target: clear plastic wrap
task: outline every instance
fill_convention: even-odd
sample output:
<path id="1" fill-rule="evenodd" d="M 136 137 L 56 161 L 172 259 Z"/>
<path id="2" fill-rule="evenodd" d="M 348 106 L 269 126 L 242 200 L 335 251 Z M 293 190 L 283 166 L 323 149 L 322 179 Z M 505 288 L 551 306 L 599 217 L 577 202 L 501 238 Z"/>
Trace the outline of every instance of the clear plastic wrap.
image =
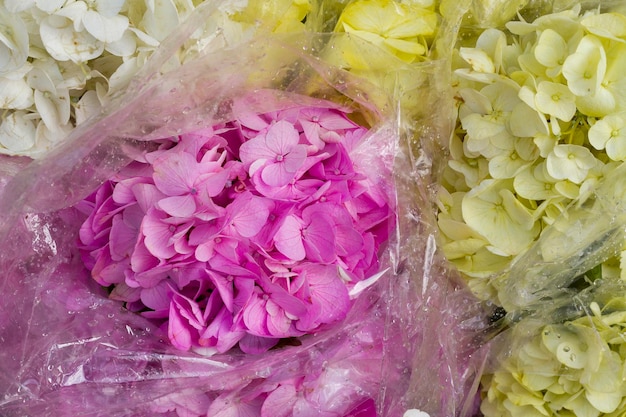
<path id="1" fill-rule="evenodd" d="M 323 60 L 330 35 L 305 32 L 285 36 L 263 33 L 237 44 L 210 45 L 172 70 L 168 60 L 220 3 L 207 1 L 182 27 L 164 42 L 126 91 L 106 105 L 101 115 L 78 127 L 62 146 L 33 163 L 12 160 L 3 166 L 0 205 L 1 267 L 3 272 L 0 287 L 6 296 L 0 306 L 0 392 L 0 412 L 4 417 L 21 416 L 276 416 L 277 410 L 285 416 L 401 416 L 408 409 L 420 409 L 433 416 L 471 416 L 477 407 L 477 391 L 485 356 L 481 349 L 489 324 L 489 311 L 474 299 L 446 264 L 436 248 L 432 183 L 441 145 L 450 127 L 447 62 L 445 58 L 399 69 L 390 78 L 420 80 L 408 90 L 398 89 L 399 97 Z M 374 180 L 393 183 L 387 197 L 397 213 L 390 240 L 380 255 L 381 276 L 363 286 L 344 321 L 256 356 L 235 351 L 207 356 L 172 348 L 165 332 L 149 320 L 126 309 L 91 278 L 77 251 L 76 238 L 84 216 L 75 206 L 132 159 L 152 148 L 154 140 L 232 120 L 231 100 L 269 89 L 278 92 L 275 99 L 248 103 L 260 113 L 286 108 L 292 100 L 315 103 L 325 99 L 358 111 L 371 128 L 359 151 L 363 163 L 375 170 Z M 419 96 L 422 101 L 409 112 L 398 111 L 397 102 Z"/>

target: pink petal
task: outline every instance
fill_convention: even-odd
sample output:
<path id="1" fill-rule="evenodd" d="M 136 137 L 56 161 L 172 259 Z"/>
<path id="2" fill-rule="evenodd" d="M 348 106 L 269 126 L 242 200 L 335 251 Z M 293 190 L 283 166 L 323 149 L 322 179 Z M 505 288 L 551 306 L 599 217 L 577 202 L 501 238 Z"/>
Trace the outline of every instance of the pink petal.
<path id="1" fill-rule="evenodd" d="M 307 155 L 306 147 L 301 145 L 296 145 L 289 150 L 283 157 L 283 163 L 287 172 L 292 173 L 296 172 L 303 166 L 306 159 Z"/>
<path id="2" fill-rule="evenodd" d="M 248 402 L 225 395 L 216 398 L 212 403 L 206 415 L 213 417 L 258 417 L 260 414 L 260 410 L 263 399 L 258 397 Z"/>
<path id="3" fill-rule="evenodd" d="M 176 305 L 173 300 L 170 305 L 170 309 L 168 327 L 168 336 L 172 344 L 178 349 L 185 351 L 190 350 L 192 339 L 190 330 L 186 322 L 180 313 Z"/>
<path id="4" fill-rule="evenodd" d="M 233 226 L 242 237 L 251 237 L 257 235 L 266 222 L 269 215 L 269 210 L 268 206 L 262 199 L 254 197 L 249 193 L 244 194 L 240 194 L 235 200 L 227 209 L 227 211 L 232 211 L 231 216 L 231 222 Z"/>
<path id="5" fill-rule="evenodd" d="M 209 277 L 217 289 L 220 295 L 224 305 L 232 314 L 233 310 L 233 304 L 234 294 L 233 283 L 234 277 L 230 276 L 229 277 L 225 277 L 219 274 L 214 273 L 211 271 L 207 271 Z"/>
<path id="6" fill-rule="evenodd" d="M 363 247 L 364 241 L 361 233 L 356 230 L 350 225 L 338 225 L 336 228 L 335 238 L 337 253 L 340 256 L 349 256 L 359 251 Z"/>
<path id="7" fill-rule="evenodd" d="M 129 287 L 126 283 L 123 282 L 116 285 L 109 295 L 110 299 L 121 301 L 130 302 L 139 301 L 142 289 Z"/>
<path id="8" fill-rule="evenodd" d="M 125 278 L 124 272 L 130 266 L 125 262 L 114 262 L 111 257 L 107 247 L 105 247 L 100 253 L 91 272 L 94 279 L 103 286 L 107 286 L 123 282 Z"/>
<path id="9" fill-rule="evenodd" d="M 302 226 L 295 216 L 291 215 L 286 217 L 283 223 L 277 231 L 274 237 L 275 248 L 284 255 L 295 261 L 299 261 L 305 258 L 306 254 L 302 239 Z"/>
<path id="10" fill-rule="evenodd" d="M 177 306 L 180 313 L 181 317 L 187 319 L 187 323 L 192 327 L 198 330 L 203 329 L 206 325 L 204 319 L 203 314 L 198 304 L 194 301 L 178 293 L 173 293 L 172 298 L 172 302 Z"/>
<path id="11" fill-rule="evenodd" d="M 261 298 L 257 295 L 252 297 L 242 310 L 243 314 L 243 322 L 251 334 L 259 336 L 270 336 L 266 325 L 267 313 L 265 306 L 266 301 Z"/>
<path id="12" fill-rule="evenodd" d="M 297 399 L 297 392 L 295 386 L 291 384 L 279 385 L 275 390 L 270 393 L 264 402 L 261 411 L 261 417 L 288 417 L 292 415 L 294 405 Z"/>
<path id="13" fill-rule="evenodd" d="M 274 155 L 285 155 L 298 145 L 299 141 L 299 136 L 298 132 L 292 124 L 286 121 L 282 120 L 270 126 L 266 133 L 265 138 L 266 145 L 269 150 L 273 152 Z"/>
<path id="14" fill-rule="evenodd" d="M 146 238 L 144 239 L 145 247 L 156 257 L 164 260 L 170 258 L 176 254 L 176 252 L 172 244 L 171 239 L 176 230 L 175 226 L 163 222 L 162 220 L 165 216 L 165 214 L 156 210 L 150 210 L 143 221 L 140 229 L 142 234 Z"/>
<path id="15" fill-rule="evenodd" d="M 303 229 L 302 234 L 303 236 L 302 241 L 308 258 L 314 261 L 329 263 L 335 260 L 336 256 L 334 236 L 335 231 L 329 222 L 320 216 L 312 218 L 311 223 Z"/>
<path id="16" fill-rule="evenodd" d="M 185 152 L 165 154 L 154 162 L 154 173 L 153 177 L 156 186 L 160 191 L 169 196 L 173 196 L 182 195 L 190 192 L 194 181 L 200 174 L 198 167 L 199 165 L 194 156 Z"/>
<path id="17" fill-rule="evenodd" d="M 279 342 L 280 338 L 275 338 L 263 337 L 246 334 L 239 342 L 239 347 L 244 353 L 256 355 L 263 353 L 267 351 L 273 347 Z"/>
<path id="18" fill-rule="evenodd" d="M 137 202 L 142 209 L 145 214 L 149 209 L 155 205 L 157 201 L 165 196 L 164 194 L 157 189 L 155 185 L 151 184 L 143 183 L 139 183 L 132 186 L 132 191 Z"/>
<path id="19" fill-rule="evenodd" d="M 192 417 L 205 416 L 210 406 L 211 402 L 206 393 L 199 391 L 195 391 L 185 390 L 177 393 L 171 396 L 171 400 L 176 404 L 177 404 L 176 411 L 178 417 Z"/>
<path id="20" fill-rule="evenodd" d="M 116 216 L 113 220 L 111 229 L 109 246 L 112 260 L 119 261 L 126 258 L 130 258 L 137 241 L 139 233 L 138 229 L 133 229 L 126 224 L 121 216 Z"/>
<path id="21" fill-rule="evenodd" d="M 277 187 L 281 187 L 288 184 L 295 176 L 296 172 L 302 167 L 306 159 L 306 150 L 304 146 L 299 145 L 292 148 L 292 150 L 282 156 L 282 160 L 269 163 L 261 170 L 261 179 L 268 185 Z"/>
<path id="22" fill-rule="evenodd" d="M 261 135 L 256 137 L 245 142 L 240 146 L 239 153 L 240 159 L 245 167 L 257 161 L 270 160 L 274 160 L 276 154 L 266 146 L 265 138 Z"/>
<path id="23" fill-rule="evenodd" d="M 320 306 L 319 315 L 314 322 L 319 323 L 330 323 L 344 318 L 349 310 L 350 304 L 348 291 L 346 287 L 339 277 L 335 266 L 329 266 L 310 264 L 302 268 L 299 274 L 303 274 L 309 285 L 309 291 L 312 302 Z M 304 331 L 313 330 L 309 328 L 300 328 L 299 321 L 295 326 Z"/>
<path id="24" fill-rule="evenodd" d="M 155 268 L 159 264 L 159 260 L 145 247 L 144 239 L 140 238 L 137 243 L 133 252 L 131 256 L 131 267 L 134 272 L 143 272 Z"/>
<path id="25" fill-rule="evenodd" d="M 164 280 L 152 288 L 144 288 L 141 292 L 140 298 L 145 306 L 153 310 L 166 310 L 169 306 L 172 295 L 172 291 L 167 281 Z"/>
<path id="26" fill-rule="evenodd" d="M 184 218 L 189 218 L 196 212 L 197 208 L 195 200 L 193 196 L 189 194 L 182 196 L 165 197 L 157 202 L 156 207 L 173 217 Z"/>
<path id="27" fill-rule="evenodd" d="M 223 190 L 230 176 L 229 170 L 222 169 L 221 171 L 217 172 L 212 172 L 207 174 L 203 174 L 198 177 L 196 181 L 196 186 L 199 192 L 203 192 L 209 197 L 214 197 L 220 194 Z"/>
<path id="28" fill-rule="evenodd" d="M 307 308 L 303 301 L 291 294 L 281 287 L 277 285 L 273 285 L 268 289 L 270 293 L 270 298 L 266 307 L 266 308 L 269 313 L 274 304 L 269 303 L 270 301 L 278 306 L 283 310 L 293 316 L 298 317 L 306 313 Z"/>
<path id="29" fill-rule="evenodd" d="M 267 326 L 269 334 L 276 337 L 280 338 L 287 337 L 291 336 L 290 331 L 292 324 L 292 320 L 286 316 L 284 311 L 282 309 L 277 311 L 272 314 L 268 314 L 267 319 Z M 268 301 L 268 307 L 271 302 L 271 300 Z"/>

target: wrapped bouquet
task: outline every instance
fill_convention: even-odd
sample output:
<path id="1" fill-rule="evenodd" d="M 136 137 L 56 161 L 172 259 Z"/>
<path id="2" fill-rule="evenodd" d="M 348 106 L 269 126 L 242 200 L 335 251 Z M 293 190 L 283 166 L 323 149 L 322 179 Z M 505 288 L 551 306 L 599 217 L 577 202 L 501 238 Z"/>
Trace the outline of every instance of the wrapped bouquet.
<path id="1" fill-rule="evenodd" d="M 0 141 L 3 151 L 0 185 L 1 288 L 7 296 L 0 305 L 0 387 L 2 416 L 332 416 L 473 415 L 484 356 L 480 348 L 491 312 L 468 292 L 437 250 L 432 194 L 434 167 L 453 118 L 449 85 L 448 59 L 437 55 L 435 44 L 450 45 L 456 16 L 431 2 L 358 1 L 194 2 L 77 2 L 5 2 L 0 13 L 6 21 L 13 12 L 12 37 L 1 38 L 13 57 L 6 63 L 7 97 Z M 32 44 L 24 59 L 24 39 Z"/>
<path id="2" fill-rule="evenodd" d="M 503 331 L 492 344 L 492 358 L 483 379 L 482 413 L 487 416 L 615 416 L 624 414 L 623 298 L 624 198 L 623 186 L 624 164 L 621 116 L 624 111 L 624 75 L 622 71 L 625 21 L 623 2 L 530 2 L 524 2 L 518 13 L 485 1 L 472 9 L 480 12 L 466 19 L 456 51 L 455 69 L 458 106 L 457 126 L 450 142 L 450 159 L 444 173 L 440 195 L 438 222 L 443 252 L 462 273 L 475 295 L 500 307 L 498 324 Z"/>

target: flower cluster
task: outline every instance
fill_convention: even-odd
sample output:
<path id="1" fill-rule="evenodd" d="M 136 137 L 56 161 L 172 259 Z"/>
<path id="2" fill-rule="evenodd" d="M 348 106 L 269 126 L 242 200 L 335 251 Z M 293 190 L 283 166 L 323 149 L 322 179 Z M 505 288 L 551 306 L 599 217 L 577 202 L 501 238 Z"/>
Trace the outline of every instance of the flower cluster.
<path id="1" fill-rule="evenodd" d="M 506 360 L 498 371 L 483 378 L 485 398 L 480 409 L 486 417 L 495 416 L 513 417 L 518 416 L 622 416 L 626 399 L 626 386 L 623 381 L 626 364 L 626 341 L 623 334 L 626 323 L 626 298 L 616 296 L 601 308 L 595 301 L 589 305 L 591 314 L 567 323 L 544 326 L 537 335 L 522 345 L 514 355 Z"/>
<path id="2" fill-rule="evenodd" d="M 445 254 L 466 276 L 475 293 L 482 298 L 494 298 L 496 292 L 485 278 L 504 269 L 515 257 L 523 253 L 571 202 L 585 200 L 603 177 L 626 159 L 626 78 L 623 73 L 626 68 L 626 18 L 618 12 L 600 12 L 596 9 L 582 13 L 579 5 L 576 9 L 541 16 L 532 22 L 514 21 L 506 25 L 507 30 L 485 29 L 472 45 L 459 47 L 458 54 L 464 65 L 455 71 L 458 83 L 458 126 L 450 142 L 450 158 L 439 199 L 439 225 Z"/>
<path id="3" fill-rule="evenodd" d="M 433 1 L 411 2 L 402 3 L 391 0 L 358 0 L 348 4 L 341 14 L 335 31 L 345 32 L 371 43 L 390 53 L 405 62 L 413 62 L 426 55 L 429 49 L 440 19 L 435 12 L 435 6 Z M 362 66 L 365 57 L 353 57 L 347 57 L 348 64 L 353 68 Z M 353 56 L 355 51 L 351 51 Z"/>
<path id="4" fill-rule="evenodd" d="M 301 336 L 344 318 L 350 306 L 350 289 L 378 270 L 378 249 L 387 239 L 393 218 L 383 183 L 360 167 L 354 153 L 368 130 L 352 122 L 345 113 L 329 104 L 317 107 L 303 106 L 257 115 L 235 102 L 236 121 L 163 140 L 158 149 L 131 163 L 82 203 L 89 216 L 80 230 L 80 244 L 85 263 L 98 283 L 111 288 L 110 298 L 125 301 L 131 310 L 164 323 L 172 343 L 180 349 L 211 348 L 223 353 L 238 343 L 245 352 L 263 352 L 283 338 Z"/>
<path id="5" fill-rule="evenodd" d="M 2 113 L 0 124 L 0 154 L 40 157 L 65 139 L 76 126 L 98 113 L 110 97 L 122 91 L 168 35 L 178 27 L 202 1 L 182 0 L 78 0 L 24 1 L 8 0 L 0 3 L 0 109 Z M 219 35 L 231 42 L 243 38 L 250 28 L 258 24 L 258 10 L 262 9 L 263 23 L 275 31 L 302 30 L 302 19 L 311 10 L 308 0 L 262 2 L 262 0 L 226 4 L 212 15 L 203 30 L 196 31 L 183 45 L 179 54 L 168 62 L 169 69 L 175 68 Z"/>

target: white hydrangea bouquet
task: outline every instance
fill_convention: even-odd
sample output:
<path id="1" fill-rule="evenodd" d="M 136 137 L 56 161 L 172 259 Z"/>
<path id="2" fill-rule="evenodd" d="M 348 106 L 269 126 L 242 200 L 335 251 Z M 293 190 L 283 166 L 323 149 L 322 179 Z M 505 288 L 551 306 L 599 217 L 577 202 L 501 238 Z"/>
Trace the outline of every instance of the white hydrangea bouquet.
<path id="1" fill-rule="evenodd" d="M 58 145 L 79 125 L 100 112 L 104 105 L 123 92 L 131 81 L 170 34 L 188 18 L 204 0 L 149 0 L 143 1 L 121 0 L 33 0 L 25 1 L 7 0 L 0 3 L 0 111 L 2 115 L 0 126 L 0 154 L 39 158 Z M 257 27 L 279 32 L 297 31 L 303 27 L 301 20 L 310 8 L 309 1 L 274 3 L 264 8 L 258 2 L 230 1 L 225 3 L 203 25 L 202 29 L 188 35 L 177 56 L 171 57 L 165 67 L 168 71 L 179 67 L 210 44 L 213 48 L 247 39 Z M 224 42 L 215 42 L 216 37 Z"/>

